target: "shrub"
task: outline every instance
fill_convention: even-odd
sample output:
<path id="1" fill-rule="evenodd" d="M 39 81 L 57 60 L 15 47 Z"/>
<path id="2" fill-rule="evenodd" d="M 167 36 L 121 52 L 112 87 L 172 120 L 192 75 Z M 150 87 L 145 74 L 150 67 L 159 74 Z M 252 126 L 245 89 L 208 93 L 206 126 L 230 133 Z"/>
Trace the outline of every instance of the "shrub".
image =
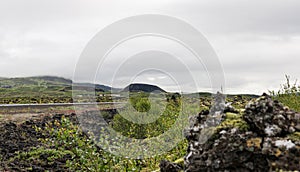
<path id="1" fill-rule="evenodd" d="M 55 150 L 60 152 L 69 151 L 72 156 L 66 163 L 66 167 L 72 171 L 105 171 L 111 169 L 116 162 L 111 161 L 113 160 L 117 160 L 115 157 L 97 147 L 93 141 L 92 136 L 89 136 L 82 132 L 78 126 L 73 124 L 69 119 L 63 117 L 60 121 L 56 121 L 53 123 L 48 123 L 44 130 L 44 135 L 46 136 L 50 135 L 51 137 L 47 137 L 41 140 L 45 145 L 46 147 L 50 147 Z M 41 130 L 39 127 L 38 129 L 40 132 Z"/>
<path id="2" fill-rule="evenodd" d="M 81 131 L 79 127 L 71 122 L 68 118 L 63 117 L 61 121 L 57 121 L 47 124 L 44 129 L 40 128 L 36 128 L 36 130 L 42 132 L 46 138 L 40 139 L 44 146 L 45 147 L 35 148 L 28 152 L 20 153 L 16 158 L 26 159 L 26 161 L 33 162 L 42 161 L 41 157 L 37 155 L 46 154 L 50 162 L 55 161 L 65 156 L 68 156 L 65 167 L 70 171 L 119 171 L 152 171 L 157 169 L 160 161 L 163 159 L 174 161 L 184 156 L 187 146 L 185 139 L 181 142 L 170 151 L 168 153 L 145 159 L 140 160 L 123 158 L 111 154 L 99 148 L 93 140 L 93 136 L 89 136 Z"/>

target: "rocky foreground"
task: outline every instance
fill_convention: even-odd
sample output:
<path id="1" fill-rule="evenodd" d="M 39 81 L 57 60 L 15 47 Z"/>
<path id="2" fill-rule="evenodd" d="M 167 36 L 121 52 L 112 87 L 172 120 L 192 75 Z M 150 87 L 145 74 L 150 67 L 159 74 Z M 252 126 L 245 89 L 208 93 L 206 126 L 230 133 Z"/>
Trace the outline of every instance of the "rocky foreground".
<path id="1" fill-rule="evenodd" d="M 162 161 L 160 165 L 160 170 L 164 172 L 181 171 L 191 172 L 196 171 L 282 171 L 299 171 L 300 167 L 300 113 L 295 112 L 265 94 L 254 101 L 248 103 L 244 110 L 235 110 L 230 104 L 226 104 L 223 95 L 219 94 L 216 97 L 213 108 L 209 111 L 203 111 L 191 118 L 190 127 L 184 132 L 189 144 L 187 152 L 184 158 L 184 164 L 176 164 L 166 161 Z M 46 137 L 32 127 L 33 126 L 44 128 L 47 123 L 51 122 L 60 121 L 63 115 L 55 115 L 53 116 L 47 116 L 40 119 L 31 119 L 21 123 L 9 122 L 0 124 L 0 171 L 26 171 L 26 169 L 31 169 L 31 171 L 66 171 L 65 163 L 72 158 L 67 155 L 55 160 L 52 164 L 47 163 L 49 157 L 46 153 L 38 156 L 42 161 L 29 164 L 25 161 L 20 161 L 17 159 L 12 159 L 17 156 L 17 151 L 24 152 L 28 151 L 33 147 L 39 147 L 41 143 L 38 139 Z M 77 119 L 75 114 L 65 115 L 75 124 Z"/>
<path id="2" fill-rule="evenodd" d="M 244 111 L 239 113 L 232 108 L 227 108 L 221 113 L 217 108 L 211 115 L 206 111 L 201 112 L 191 120 L 191 126 L 186 132 L 186 137 L 190 143 L 184 161 L 184 168 L 177 164 L 164 161 L 161 162 L 161 171 L 185 171 L 189 172 L 204 171 L 281 171 L 295 171 L 300 170 L 300 113 L 295 112 L 284 106 L 280 102 L 272 100 L 270 96 L 265 94 L 252 102 L 249 102 Z M 211 116 L 215 118 L 218 113 L 223 122 L 217 127 L 210 127 L 207 122 L 212 120 Z M 203 141 L 203 136 L 201 132 L 211 131 L 215 132 L 210 137 Z M 223 104 L 221 95 L 217 95 L 217 100 L 219 104 Z"/>
<path id="3" fill-rule="evenodd" d="M 38 139 L 48 137 L 39 132 L 35 130 L 34 126 L 44 128 L 48 123 L 52 123 L 56 121 L 60 121 L 64 115 L 62 114 L 57 114 L 50 116 L 46 116 L 35 120 L 31 119 L 20 123 L 16 122 L 12 122 L 2 123 L 0 126 L 0 161 L 0 171 L 30 171 L 47 171 L 47 170 L 54 171 L 66 171 L 65 165 L 67 160 L 72 158 L 68 156 L 61 157 L 61 159 L 57 159 L 54 163 L 50 164 L 47 163 L 47 159 L 50 155 L 44 154 L 39 155 L 41 162 L 37 162 L 32 164 L 25 162 L 20 161 L 15 158 L 18 152 L 26 152 L 30 151 L 34 147 L 38 147 L 43 144 Z M 65 116 L 75 123 L 77 119 L 76 118 L 75 114 L 70 114 Z"/>

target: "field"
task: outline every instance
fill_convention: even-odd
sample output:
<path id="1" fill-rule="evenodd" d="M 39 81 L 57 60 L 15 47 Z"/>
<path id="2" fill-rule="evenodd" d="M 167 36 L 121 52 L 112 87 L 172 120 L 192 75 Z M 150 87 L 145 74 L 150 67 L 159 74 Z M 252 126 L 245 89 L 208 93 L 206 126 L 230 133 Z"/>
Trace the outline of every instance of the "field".
<path id="1" fill-rule="evenodd" d="M 126 145 L 117 145 L 124 142 L 121 138 L 99 140 L 98 130 L 105 126 L 128 138 L 141 139 L 147 141 L 169 131 L 173 127 L 182 129 L 178 122 L 181 118 L 186 119 L 202 114 L 212 106 L 212 96 L 208 93 L 198 93 L 182 95 L 175 93 L 162 93 L 153 95 L 146 92 L 129 92 L 129 100 L 121 96 L 115 100 L 126 103 L 118 108 L 113 105 L 94 105 L 76 106 L 75 110 L 73 106 L 22 108 L 0 108 L 0 115 L 0 153 L 0 171 L 88 171 L 159 171 L 165 164 L 176 165 L 181 169 L 187 164 L 184 159 L 190 150 L 192 141 L 188 138 L 182 139 L 174 145 L 171 145 L 172 149 L 157 155 L 139 159 L 126 158 L 118 155 L 135 155 L 147 156 L 146 152 L 137 152 L 133 149 L 127 149 L 136 143 L 132 141 Z M 20 78 L 15 80 L 7 79 L 1 80 L 1 93 L 0 98 L 1 104 L 30 103 L 73 103 L 71 81 L 58 78 L 36 78 L 24 79 Z M 231 107 L 236 111 L 225 112 L 224 120 L 212 131 L 216 133 L 211 137 L 217 139 L 216 132 L 229 131 L 234 128 L 243 132 L 254 131 L 247 118 L 246 105 L 250 102 L 256 101 L 257 95 L 228 95 L 225 102 L 232 102 Z M 288 79 L 281 91 L 271 92 L 272 98 L 277 99 L 285 105 L 296 111 L 300 111 L 299 104 L 299 88 L 295 85 L 291 85 Z M 107 91 L 99 89 L 96 93 L 96 102 L 112 102 L 112 95 Z M 123 149 L 120 154 L 116 155 L 107 151 L 105 145 L 107 140 L 113 145 L 119 146 Z M 286 136 L 297 143 L 300 139 L 300 133 L 298 130 Z M 134 112 L 145 115 L 141 122 L 145 121 L 145 117 L 150 123 L 141 123 Z M 81 126 L 98 126 L 98 128 L 90 128 L 89 132 L 82 130 Z M 157 140 L 158 148 L 165 140 Z M 166 136 L 175 140 L 175 136 L 171 134 Z M 77 91 L 83 94 L 82 88 Z M 183 128 L 189 128 L 189 123 Z M 241 149 L 242 142 L 237 148 Z M 85 98 L 80 101 L 85 103 Z M 102 122 L 99 116 L 103 117 Z M 184 131 L 176 131 L 180 133 Z"/>

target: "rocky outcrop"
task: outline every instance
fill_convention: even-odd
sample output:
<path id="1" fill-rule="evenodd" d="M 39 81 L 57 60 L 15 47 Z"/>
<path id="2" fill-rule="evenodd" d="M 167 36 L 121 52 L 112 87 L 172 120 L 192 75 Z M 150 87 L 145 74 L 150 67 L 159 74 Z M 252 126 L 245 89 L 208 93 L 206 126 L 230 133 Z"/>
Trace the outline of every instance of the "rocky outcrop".
<path id="1" fill-rule="evenodd" d="M 184 164 L 184 171 L 192 172 L 201 171 L 253 171 L 300 170 L 300 141 L 299 126 L 300 114 L 291 110 L 272 98 L 266 94 L 264 94 L 254 101 L 248 103 L 244 112 L 239 115 L 237 111 L 232 110 L 230 115 L 234 113 L 241 116 L 241 121 L 248 127 L 241 129 L 238 125 L 230 127 L 219 127 L 225 122 L 231 121 L 226 118 L 224 111 L 220 112 L 218 108 L 213 112 L 203 111 L 191 119 L 191 125 L 185 133 L 187 139 L 189 144 Z M 211 118 L 219 116 L 221 124 L 216 127 L 215 123 L 208 125 Z M 222 100 L 220 107 L 224 107 Z"/>
<path id="2" fill-rule="evenodd" d="M 287 107 L 282 105 L 279 101 L 273 101 L 270 96 L 265 94 L 259 98 L 254 102 L 250 102 L 246 107 L 245 113 L 244 117 L 246 122 L 250 125 L 252 131 L 255 131 L 259 136 L 264 137 L 284 137 L 288 134 L 290 134 L 300 130 L 300 122 L 299 124 L 300 117 L 300 113 L 297 113 L 291 110 Z"/>

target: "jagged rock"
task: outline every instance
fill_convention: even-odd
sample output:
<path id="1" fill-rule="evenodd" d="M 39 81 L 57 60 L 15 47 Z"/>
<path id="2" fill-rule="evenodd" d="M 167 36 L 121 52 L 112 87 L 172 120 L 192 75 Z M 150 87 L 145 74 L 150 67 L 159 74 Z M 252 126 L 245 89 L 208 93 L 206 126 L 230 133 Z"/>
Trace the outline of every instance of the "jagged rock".
<path id="1" fill-rule="evenodd" d="M 299 122 L 300 114 L 297 113 L 284 106 L 279 102 L 275 100 L 274 102 L 268 94 L 264 94 L 254 102 L 250 102 L 246 107 L 244 118 L 246 122 L 250 125 L 251 129 L 256 132 L 261 136 L 267 136 L 271 137 L 282 136 L 292 133 L 299 129 Z"/>
<path id="2" fill-rule="evenodd" d="M 256 169 L 260 169 L 267 172 L 267 161 L 265 155 L 259 154 L 259 143 L 258 146 L 254 139 L 253 144 L 249 142 L 249 145 L 244 141 L 251 138 L 256 138 L 256 135 L 252 133 L 242 134 L 236 129 L 231 129 L 233 130 L 227 131 L 223 130 L 215 135 L 214 137 L 204 144 L 198 147 L 198 152 L 193 152 L 190 156 L 186 156 L 186 165 L 187 165 L 185 170 L 189 172 L 198 171 L 253 171 Z"/>
<path id="3" fill-rule="evenodd" d="M 221 114 L 221 120 L 225 115 L 216 109 L 212 115 L 207 111 L 202 111 L 196 116 L 191 118 L 191 126 L 185 131 L 185 135 L 189 142 L 187 153 L 184 160 L 185 165 L 184 169 L 189 172 L 198 171 L 263 171 L 290 170 L 300 170 L 300 140 L 290 140 L 289 135 L 298 130 L 299 120 L 299 113 L 292 111 L 287 107 L 284 107 L 280 102 L 272 100 L 270 96 L 265 94 L 256 100 L 248 104 L 244 113 L 243 118 L 250 127 L 248 131 L 243 131 L 238 128 L 233 128 L 217 129 L 213 127 L 215 125 L 207 125 L 208 116 L 217 116 Z M 220 101 L 222 104 L 218 107 L 224 107 L 224 102 Z M 203 136 L 209 136 L 203 141 Z M 211 132 L 206 135 L 200 133 Z"/>
<path id="4" fill-rule="evenodd" d="M 160 166 L 160 171 L 163 172 L 178 172 L 183 170 L 181 166 L 175 163 L 172 163 L 168 161 L 164 160 L 163 159 L 160 163 L 159 168 Z"/>
<path id="5" fill-rule="evenodd" d="M 231 104 L 233 103 L 231 102 L 225 104 L 224 113 L 229 113 L 227 112 L 234 113 L 239 113 L 239 111 L 234 108 Z"/>
<path id="6" fill-rule="evenodd" d="M 201 154 L 202 149 L 201 145 L 207 142 L 207 141 L 212 135 L 214 131 L 213 129 L 218 125 L 219 125 L 224 118 L 225 114 L 223 112 L 225 108 L 225 96 L 218 92 L 215 96 L 214 101 L 212 105 L 213 105 L 210 111 L 206 110 L 202 111 L 196 116 L 190 118 L 190 127 L 186 130 L 184 132 L 185 136 L 189 141 L 188 153 L 186 157 L 185 158 L 185 166 L 193 167 L 193 164 L 200 164 L 194 161 L 194 159 L 198 160 L 199 158 L 200 157 L 196 156 Z"/>

